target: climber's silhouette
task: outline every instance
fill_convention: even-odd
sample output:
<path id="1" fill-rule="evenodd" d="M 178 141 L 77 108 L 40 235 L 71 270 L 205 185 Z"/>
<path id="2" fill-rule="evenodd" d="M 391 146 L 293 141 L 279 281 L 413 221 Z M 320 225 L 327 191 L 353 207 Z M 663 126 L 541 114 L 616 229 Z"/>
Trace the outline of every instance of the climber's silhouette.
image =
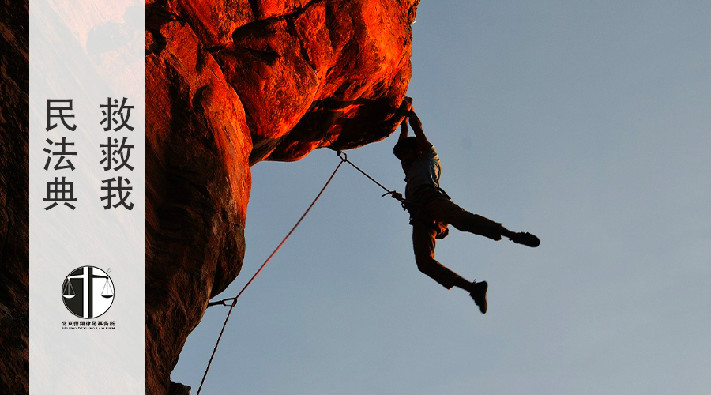
<path id="1" fill-rule="evenodd" d="M 433 146 L 427 139 L 423 131 L 421 122 L 412 108 L 411 98 L 406 98 L 400 109 L 406 116 L 401 125 L 401 133 L 398 141 L 393 150 L 394 155 L 399 159 L 406 176 L 405 200 L 397 191 L 393 193 L 394 197 L 401 201 L 410 214 L 410 222 L 413 228 L 412 238 L 417 267 L 447 289 L 457 286 L 469 292 L 482 313 L 487 312 L 487 302 L 486 298 L 487 282 L 468 281 L 434 259 L 435 239 L 447 237 L 448 231 L 447 225 L 451 223 L 456 229 L 484 236 L 497 241 L 504 236 L 517 243 L 533 247 L 540 245 L 539 238 L 527 232 L 514 232 L 507 229 L 500 224 L 477 214 L 473 214 L 457 206 L 439 186 L 439 180 L 441 168 L 438 156 Z M 413 129 L 415 137 L 408 137 L 408 118 Z"/>

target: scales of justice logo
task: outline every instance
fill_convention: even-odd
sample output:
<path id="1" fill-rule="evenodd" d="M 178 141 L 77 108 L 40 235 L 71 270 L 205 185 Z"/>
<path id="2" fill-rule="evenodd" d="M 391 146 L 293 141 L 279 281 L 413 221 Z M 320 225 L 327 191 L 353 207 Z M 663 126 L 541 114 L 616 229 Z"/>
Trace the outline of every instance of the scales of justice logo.
<path id="1" fill-rule="evenodd" d="M 88 265 L 77 268 L 67 275 L 62 285 L 62 299 L 66 308 L 73 314 L 79 318 L 90 319 L 97 318 L 106 312 L 111 306 L 114 300 L 115 294 L 114 284 L 107 272 L 97 267 Z"/>

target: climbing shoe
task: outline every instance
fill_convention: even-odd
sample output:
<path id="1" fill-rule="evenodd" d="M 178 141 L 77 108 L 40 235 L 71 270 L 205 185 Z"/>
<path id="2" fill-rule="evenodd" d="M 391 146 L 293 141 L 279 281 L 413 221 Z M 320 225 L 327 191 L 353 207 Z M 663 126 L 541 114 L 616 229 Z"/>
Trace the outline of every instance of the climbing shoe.
<path id="1" fill-rule="evenodd" d="M 538 237 L 528 232 L 518 232 L 513 234 L 510 238 L 514 243 L 521 244 L 531 247 L 536 247 L 540 245 L 540 241 Z"/>
<path id="2" fill-rule="evenodd" d="M 488 285 L 486 281 L 480 282 L 473 282 L 469 290 L 470 295 L 476 304 L 479 308 L 482 314 L 486 314 L 487 310 L 487 301 L 486 296 Z"/>

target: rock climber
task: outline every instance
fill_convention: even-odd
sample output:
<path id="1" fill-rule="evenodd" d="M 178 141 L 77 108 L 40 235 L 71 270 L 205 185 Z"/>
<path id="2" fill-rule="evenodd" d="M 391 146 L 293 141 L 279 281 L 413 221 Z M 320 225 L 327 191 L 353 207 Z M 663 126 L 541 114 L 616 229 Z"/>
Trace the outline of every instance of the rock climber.
<path id="1" fill-rule="evenodd" d="M 405 197 L 396 192 L 392 193 L 395 198 L 401 201 L 409 213 L 412 227 L 412 241 L 417 267 L 423 273 L 429 276 L 447 289 L 457 287 L 468 291 L 483 315 L 487 310 L 487 302 L 486 295 L 488 286 L 486 281 L 469 281 L 438 262 L 434 257 L 436 239 L 447 237 L 449 224 L 461 231 L 466 231 L 498 241 L 504 236 L 516 243 L 532 247 L 540 246 L 539 238 L 527 232 L 513 232 L 498 223 L 479 215 L 470 213 L 456 205 L 440 187 L 439 182 L 441 167 L 437 152 L 424 134 L 421 121 L 413 110 L 411 98 L 406 97 L 400 109 L 406 116 L 401 124 L 401 131 L 398 141 L 393 149 L 393 154 L 400 160 L 406 182 Z M 416 137 L 408 137 L 408 120 Z"/>

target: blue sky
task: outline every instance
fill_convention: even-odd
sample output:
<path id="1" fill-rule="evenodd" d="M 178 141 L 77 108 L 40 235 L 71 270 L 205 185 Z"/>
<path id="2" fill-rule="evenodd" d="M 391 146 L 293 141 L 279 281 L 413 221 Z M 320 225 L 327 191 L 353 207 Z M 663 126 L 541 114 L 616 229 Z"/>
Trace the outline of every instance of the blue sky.
<path id="1" fill-rule="evenodd" d="M 459 205 L 517 230 L 528 230 L 540 236 L 543 245 L 535 249 L 456 232 L 437 244 L 437 259 L 467 278 L 489 281 L 489 313 L 481 315 L 468 295 L 460 290 L 447 291 L 415 268 L 406 214 L 393 199 L 380 197 L 381 191 L 353 169 L 344 166 L 308 218 L 237 303 L 203 390 L 203 394 L 404 394 L 699 394 L 711 392 L 711 145 L 710 3 L 706 1 L 535 1 L 421 1 L 414 30 L 413 75 L 409 92 L 429 138 L 439 151 L 443 166 L 442 185 Z M 247 251 L 243 272 L 222 297 L 234 296 L 295 222 L 339 161 L 331 150 L 319 150 L 296 163 L 263 162 L 253 167 L 253 187 L 247 222 Z M 227 310 L 212 307 L 187 342 L 172 378 L 196 390 Z M 402 172 L 391 152 L 394 138 L 349 152 L 349 158 L 390 187 L 403 191 Z"/>

